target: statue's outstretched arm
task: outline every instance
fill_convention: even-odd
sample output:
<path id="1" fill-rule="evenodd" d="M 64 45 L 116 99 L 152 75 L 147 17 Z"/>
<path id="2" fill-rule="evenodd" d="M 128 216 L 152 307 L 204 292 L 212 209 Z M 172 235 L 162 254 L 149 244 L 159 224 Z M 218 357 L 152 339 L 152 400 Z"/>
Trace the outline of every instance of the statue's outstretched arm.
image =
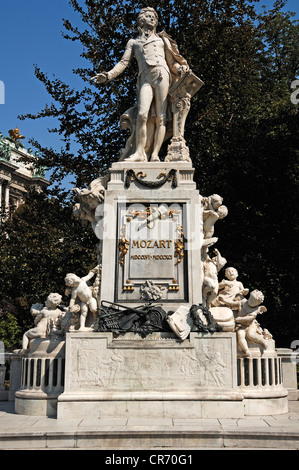
<path id="1" fill-rule="evenodd" d="M 126 47 L 125 51 L 121 59 L 115 66 L 115 67 L 108 72 L 102 72 L 91 78 L 90 80 L 94 80 L 97 83 L 105 83 L 113 80 L 118 76 L 125 70 L 129 63 L 133 55 L 133 40 L 129 40 Z"/>

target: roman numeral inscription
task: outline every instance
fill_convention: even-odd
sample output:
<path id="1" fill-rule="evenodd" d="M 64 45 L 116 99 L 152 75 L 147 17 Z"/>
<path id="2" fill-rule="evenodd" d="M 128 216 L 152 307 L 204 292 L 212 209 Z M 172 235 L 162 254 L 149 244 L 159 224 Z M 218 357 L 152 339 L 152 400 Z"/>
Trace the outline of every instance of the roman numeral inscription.
<path id="1" fill-rule="evenodd" d="M 117 274 L 118 278 L 115 301 L 120 302 L 124 300 L 140 303 L 141 288 L 148 279 L 155 284 L 163 287 L 163 299 L 168 302 L 182 302 L 186 297 L 186 285 L 187 280 L 186 263 L 187 255 L 185 251 L 183 226 L 184 222 L 185 205 L 178 203 L 154 203 L 145 205 L 135 200 L 134 204 L 127 203 L 119 204 L 118 213 L 117 243 L 116 250 L 118 254 Z"/>

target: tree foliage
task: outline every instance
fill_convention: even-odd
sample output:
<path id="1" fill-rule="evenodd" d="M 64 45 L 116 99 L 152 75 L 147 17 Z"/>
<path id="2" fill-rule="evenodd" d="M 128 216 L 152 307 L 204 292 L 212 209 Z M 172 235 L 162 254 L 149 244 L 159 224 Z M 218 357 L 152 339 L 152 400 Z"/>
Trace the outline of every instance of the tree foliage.
<path id="1" fill-rule="evenodd" d="M 60 194 L 59 184 L 66 175 L 73 175 L 76 186 L 84 187 L 100 173 L 106 173 L 112 162 L 118 160 L 119 151 L 124 145 L 128 134 L 119 128 L 119 118 L 135 99 L 137 68 L 134 62 L 122 76 L 105 86 L 94 86 L 89 79 L 98 72 L 111 69 L 120 58 L 128 40 L 135 32 L 137 14 L 143 6 L 153 6 L 159 14 L 159 29 L 167 31 L 177 42 L 181 52 L 195 73 L 203 79 L 205 85 L 193 99 L 187 122 L 185 135 L 195 169 L 195 177 L 201 194 L 205 196 L 216 192 L 222 195 L 229 210 L 229 216 L 217 225 L 218 247 L 230 264 L 237 268 L 243 281 L 248 287 L 261 289 L 265 295 L 268 311 L 260 322 L 271 331 L 278 340 L 278 344 L 288 347 L 292 338 L 298 338 L 298 323 L 295 318 L 296 296 L 296 259 L 298 164 L 298 107 L 290 101 L 291 83 L 298 76 L 299 58 L 299 27 L 292 14 L 283 12 L 284 0 L 276 0 L 271 9 L 257 13 L 257 1 L 251 0 L 155 0 L 149 1 L 113 0 L 70 0 L 70 5 L 82 21 L 80 26 L 74 26 L 68 19 L 64 20 L 64 38 L 82 44 L 82 55 L 86 60 L 86 67 L 74 69 L 74 73 L 82 79 L 81 89 L 75 89 L 56 78 L 51 78 L 37 67 L 36 76 L 45 85 L 52 102 L 36 115 L 23 116 L 24 119 L 53 118 L 56 126 L 51 130 L 60 136 L 63 144 L 62 149 L 45 148 L 40 142 L 32 141 L 40 152 L 42 165 L 53 170 L 53 180 L 58 184 L 53 191 L 56 196 Z"/>

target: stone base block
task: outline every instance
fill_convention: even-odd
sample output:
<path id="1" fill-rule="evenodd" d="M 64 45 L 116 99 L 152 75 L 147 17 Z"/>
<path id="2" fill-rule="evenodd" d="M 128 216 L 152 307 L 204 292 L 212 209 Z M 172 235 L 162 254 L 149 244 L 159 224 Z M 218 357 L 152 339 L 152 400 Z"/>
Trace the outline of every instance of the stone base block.
<path id="1" fill-rule="evenodd" d="M 17 396 L 16 394 L 15 401 L 15 412 L 21 415 L 40 416 L 57 417 L 57 398 L 52 398 L 54 399 L 44 397 L 39 399 L 29 398 L 21 395 Z"/>
<path id="2" fill-rule="evenodd" d="M 106 400 L 102 401 L 98 399 L 90 400 L 86 397 L 80 400 L 63 401 L 64 397 L 62 395 L 59 401 L 57 419 L 65 419 L 85 417 L 91 417 L 101 419 L 106 419 L 118 417 L 127 418 L 142 418 L 146 419 L 151 418 L 156 419 L 160 418 L 179 419 L 210 418 L 244 418 L 244 406 L 242 398 L 236 401 L 232 400 L 194 400 L 190 401 L 186 400 L 161 400 L 128 401 Z"/>
<path id="3" fill-rule="evenodd" d="M 245 416 L 250 416 L 277 415 L 285 413 L 288 413 L 288 398 L 286 395 L 285 397 L 269 398 L 244 398 L 244 404 Z"/>
<path id="4" fill-rule="evenodd" d="M 155 333 L 144 338 L 137 335 L 127 334 L 114 338 L 112 333 L 93 333 L 92 335 L 82 332 L 67 333 L 66 344 L 66 358 L 65 391 L 58 398 L 58 418 L 96 417 L 100 418 L 119 417 L 213 418 L 217 417 L 230 418 L 239 418 L 244 416 L 243 396 L 238 390 L 237 383 L 236 339 L 234 333 L 217 333 L 211 334 L 191 333 L 189 338 L 181 342 L 171 333 Z"/>
<path id="5" fill-rule="evenodd" d="M 288 400 L 292 401 L 296 401 L 299 400 L 299 390 L 293 389 L 288 389 Z"/>

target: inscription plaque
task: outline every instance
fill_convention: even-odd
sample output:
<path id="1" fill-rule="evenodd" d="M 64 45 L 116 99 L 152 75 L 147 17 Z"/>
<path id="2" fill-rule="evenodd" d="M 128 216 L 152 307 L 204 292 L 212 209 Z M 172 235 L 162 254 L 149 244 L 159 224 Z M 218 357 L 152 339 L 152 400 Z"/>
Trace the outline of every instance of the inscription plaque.
<path id="1" fill-rule="evenodd" d="M 174 279 L 175 274 L 174 257 L 174 242 L 175 238 L 174 229 L 174 224 L 172 221 L 164 220 L 159 221 L 151 230 L 145 225 L 135 220 L 130 223 L 130 259 L 128 260 L 129 268 L 129 275 L 130 279 L 151 279 L 159 273 L 159 280 L 163 279 Z"/>
<path id="2" fill-rule="evenodd" d="M 149 280 L 163 288 L 162 300 L 167 302 L 187 302 L 187 286 L 188 278 L 186 266 L 187 260 L 187 254 L 184 243 L 185 207 L 184 203 L 143 204 L 139 203 L 130 204 L 120 203 L 118 207 L 118 233 L 116 251 L 117 249 L 116 284 L 115 301 L 141 302 L 140 289 L 145 281 Z"/>

